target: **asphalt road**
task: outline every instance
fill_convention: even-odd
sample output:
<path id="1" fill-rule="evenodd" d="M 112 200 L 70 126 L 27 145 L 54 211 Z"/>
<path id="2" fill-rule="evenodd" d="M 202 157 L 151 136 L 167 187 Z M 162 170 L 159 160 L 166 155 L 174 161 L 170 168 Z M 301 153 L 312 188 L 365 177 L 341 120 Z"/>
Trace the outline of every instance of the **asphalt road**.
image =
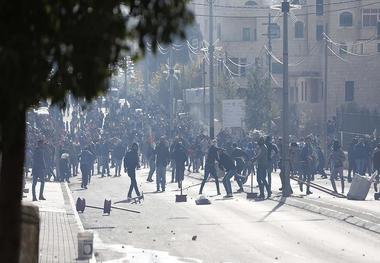
<path id="1" fill-rule="evenodd" d="M 166 193 L 155 193 L 155 183 L 145 183 L 147 169 L 138 171 L 138 182 L 145 195 L 145 200 L 140 204 L 124 203 L 129 185 L 129 179 L 126 175 L 116 178 L 105 178 L 93 177 L 88 190 L 80 190 L 79 178 L 73 179 L 70 185 L 74 199 L 85 196 L 87 204 L 102 206 L 105 198 L 110 199 L 119 206 L 140 211 L 138 214 L 117 210 L 113 210 L 110 216 L 104 216 L 100 210 L 88 208 L 80 217 L 85 228 L 94 230 L 96 234 L 95 250 L 98 262 L 250 262 L 293 262 L 345 262 L 380 262 L 380 236 L 376 234 L 340 221 L 282 204 L 271 200 L 257 201 L 247 200 L 245 194 L 235 194 L 233 199 L 224 199 L 220 196 L 213 196 L 216 192 L 214 182 L 207 183 L 204 192 L 210 195 L 211 205 L 197 206 L 194 201 L 198 196 L 199 187 L 192 187 L 185 191 L 188 196 L 188 203 L 175 203 L 175 195 L 179 193 L 176 184 L 168 184 Z M 199 183 L 197 179 L 186 177 L 184 187 Z M 233 181 L 233 190 L 237 186 Z M 167 178 L 171 177 L 168 171 Z"/>

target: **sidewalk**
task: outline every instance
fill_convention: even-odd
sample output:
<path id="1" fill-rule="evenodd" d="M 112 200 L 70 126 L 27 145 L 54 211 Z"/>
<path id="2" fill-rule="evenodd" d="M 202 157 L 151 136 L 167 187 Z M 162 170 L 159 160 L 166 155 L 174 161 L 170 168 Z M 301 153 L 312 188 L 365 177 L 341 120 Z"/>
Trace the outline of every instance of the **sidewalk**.
<path id="1" fill-rule="evenodd" d="M 45 184 L 44 197 L 48 200 L 32 202 L 33 204 L 39 207 L 40 219 L 39 262 L 43 263 L 60 262 L 88 262 L 88 260 L 77 260 L 77 236 L 78 232 L 83 231 L 83 227 L 77 217 L 76 213 L 73 209 L 67 190 L 68 188 L 66 183 L 48 182 Z M 30 180 L 26 182 L 26 188 L 29 188 L 29 194 L 24 194 L 23 203 L 29 203 L 32 201 L 31 184 Z M 39 182 L 36 189 L 39 194 Z"/>

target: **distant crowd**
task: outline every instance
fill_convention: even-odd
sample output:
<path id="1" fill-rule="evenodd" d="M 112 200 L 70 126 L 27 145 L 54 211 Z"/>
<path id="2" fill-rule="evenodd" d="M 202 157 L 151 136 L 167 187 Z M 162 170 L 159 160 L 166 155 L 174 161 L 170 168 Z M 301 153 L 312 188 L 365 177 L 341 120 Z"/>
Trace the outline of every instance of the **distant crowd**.
<path id="1" fill-rule="evenodd" d="M 260 134 L 242 133 L 235 137 L 228 129 L 220 131 L 214 140 L 208 137 L 205 130 L 186 113 L 176 115 L 170 131 L 168 108 L 148 100 L 141 94 L 129 95 L 127 100 L 119 96 L 103 97 L 87 106 L 69 98 L 66 107 L 51 106 L 46 102 L 41 104 L 39 109 L 28 112 L 25 176 L 32 172 L 33 182 L 32 189 L 33 199 L 37 201 L 36 187 L 37 182 L 41 182 L 39 199 L 44 200 L 43 192 L 45 180 L 64 181 L 70 182 L 70 178 L 82 174 L 81 187 L 87 189 L 92 176 L 121 176 L 122 167 L 131 179 L 131 183 L 128 197 L 132 197 L 133 190 L 140 196 L 135 173 L 141 166 L 150 168 L 146 181 L 153 182 L 154 173 L 157 191 L 165 191 L 167 166 L 171 167 L 171 182 L 176 182 L 181 189 L 185 170 L 195 173 L 203 172 L 204 178 L 198 193 L 202 194 L 204 186 L 210 176 L 214 178 L 217 189 L 217 194 L 221 194 L 219 187 L 219 177 L 223 177 L 222 181 L 227 197 L 231 197 L 233 193 L 231 185 L 232 177 L 238 186 L 237 192 L 243 192 L 248 176 L 255 174 L 260 191 L 259 198 L 271 197 L 272 191 L 272 172 L 281 168 L 282 139 Z M 379 180 L 380 160 L 380 144 L 376 138 L 354 138 L 348 150 L 347 158 L 338 141 L 330 140 L 328 154 L 323 154 L 318 137 L 311 135 L 304 138 L 292 139 L 289 148 L 289 164 L 291 175 L 300 179 L 300 190 L 303 191 L 304 184 L 314 179 L 317 174 L 326 179 L 325 167 L 329 167 L 331 172 L 330 180 L 334 191 L 338 192 L 335 182 L 338 178 L 341 182 L 341 192 L 344 193 L 344 183 L 343 168 L 348 167 L 348 181 L 351 181 L 354 173 L 362 175 L 377 173 L 376 181 L 374 185 L 376 192 Z M 330 136 L 333 131 L 333 122 L 329 126 Z M 312 194 L 307 183 L 306 194 Z"/>

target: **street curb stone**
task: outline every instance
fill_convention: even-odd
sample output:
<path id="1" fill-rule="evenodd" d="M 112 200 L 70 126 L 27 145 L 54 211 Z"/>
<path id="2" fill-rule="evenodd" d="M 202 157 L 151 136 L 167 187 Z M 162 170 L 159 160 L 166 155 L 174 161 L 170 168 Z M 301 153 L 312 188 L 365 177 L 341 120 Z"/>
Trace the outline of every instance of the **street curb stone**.
<path id="1" fill-rule="evenodd" d="M 306 210 L 315 213 L 319 214 L 336 219 L 367 230 L 375 233 L 380 234 L 380 224 L 376 223 L 345 213 L 327 208 L 321 207 L 313 204 L 309 204 L 305 202 L 297 200 L 293 198 L 286 198 L 286 199 L 279 197 L 272 197 L 271 200 L 291 206 Z"/>

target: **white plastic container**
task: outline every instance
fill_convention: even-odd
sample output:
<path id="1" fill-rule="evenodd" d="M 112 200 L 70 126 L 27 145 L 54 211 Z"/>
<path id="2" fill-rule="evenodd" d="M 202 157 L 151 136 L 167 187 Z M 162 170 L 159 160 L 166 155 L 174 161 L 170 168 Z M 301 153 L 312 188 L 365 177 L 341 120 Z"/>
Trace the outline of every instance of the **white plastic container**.
<path id="1" fill-rule="evenodd" d="M 93 250 L 93 232 L 89 231 L 84 231 L 86 232 L 82 232 L 78 233 L 77 237 L 78 239 L 78 259 L 82 260 L 83 259 L 88 259 L 92 258 Z"/>

